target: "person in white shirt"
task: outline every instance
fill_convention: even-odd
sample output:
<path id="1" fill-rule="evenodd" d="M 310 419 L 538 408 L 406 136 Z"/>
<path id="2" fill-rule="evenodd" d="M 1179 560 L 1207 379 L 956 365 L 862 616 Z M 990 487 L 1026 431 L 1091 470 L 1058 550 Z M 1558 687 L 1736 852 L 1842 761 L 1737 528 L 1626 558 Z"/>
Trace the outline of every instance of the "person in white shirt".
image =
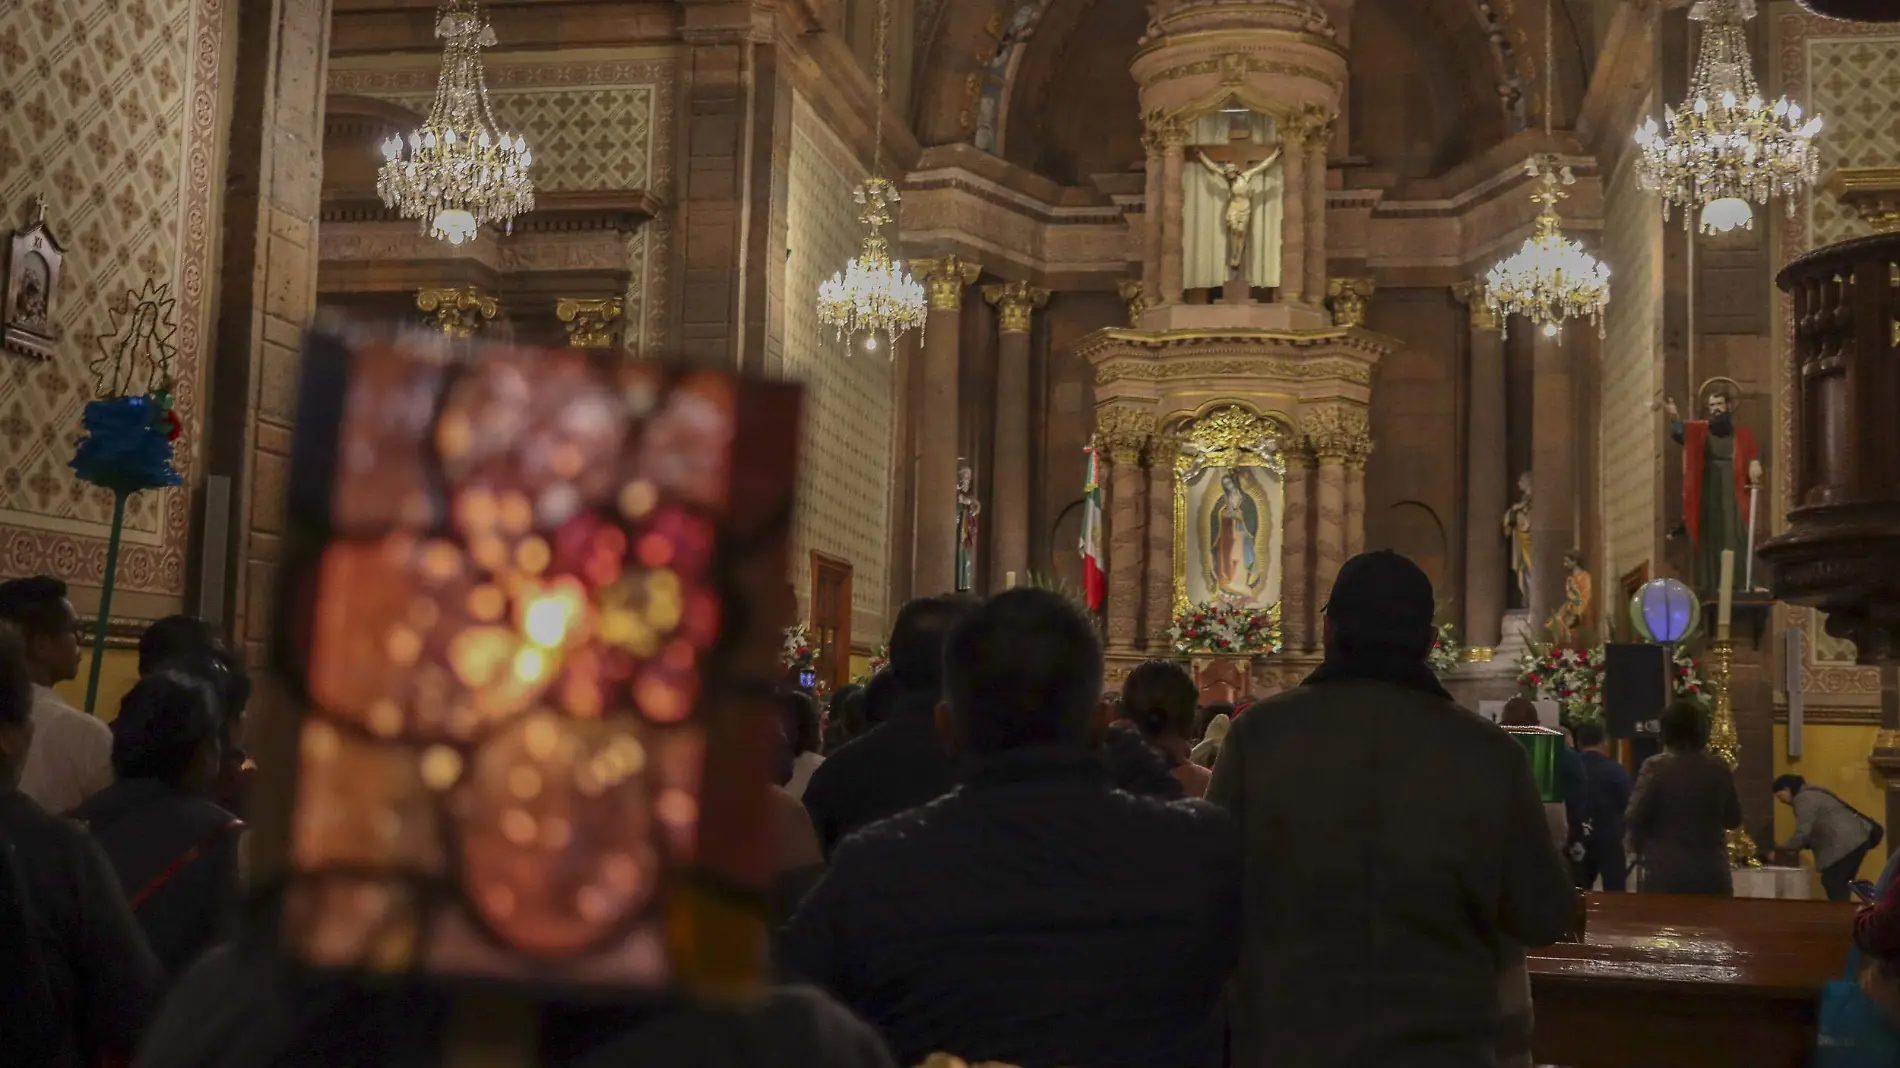
<path id="1" fill-rule="evenodd" d="M 68 705 L 51 687 L 77 677 L 80 662 L 79 621 L 62 580 L 47 575 L 0 582 L 0 618 L 11 622 L 23 636 L 27 663 L 33 683 L 33 737 L 20 778 L 19 789 L 51 814 L 66 814 L 115 781 L 111 763 L 112 732 L 105 723 Z"/>

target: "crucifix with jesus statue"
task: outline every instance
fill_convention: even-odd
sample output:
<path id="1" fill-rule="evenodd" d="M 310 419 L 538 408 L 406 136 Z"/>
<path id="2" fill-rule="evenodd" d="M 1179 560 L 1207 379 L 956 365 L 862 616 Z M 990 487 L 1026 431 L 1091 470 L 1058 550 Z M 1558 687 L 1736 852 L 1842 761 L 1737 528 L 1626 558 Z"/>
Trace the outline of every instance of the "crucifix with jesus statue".
<path id="1" fill-rule="evenodd" d="M 1190 288 L 1226 287 L 1229 280 L 1243 280 L 1253 286 L 1272 287 L 1278 283 L 1280 197 L 1277 166 L 1286 147 L 1281 143 L 1267 144 L 1253 121 L 1231 121 L 1226 125 L 1227 142 L 1190 145 L 1191 159 L 1200 166 L 1184 177 L 1184 196 L 1189 222 L 1184 236 Z"/>

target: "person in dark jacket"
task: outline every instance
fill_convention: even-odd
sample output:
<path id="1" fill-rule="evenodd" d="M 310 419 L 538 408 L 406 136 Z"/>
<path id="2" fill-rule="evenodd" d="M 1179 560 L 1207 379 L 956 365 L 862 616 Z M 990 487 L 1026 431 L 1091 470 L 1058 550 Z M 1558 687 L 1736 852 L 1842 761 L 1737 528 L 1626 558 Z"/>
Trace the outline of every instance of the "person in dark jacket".
<path id="1" fill-rule="evenodd" d="M 1114 788 L 1096 745 L 1103 729 L 1098 702 L 1104 657 L 1090 622 L 1060 595 L 1025 587 L 994 597 L 954 631 L 947 650 L 944 730 L 970 769 L 954 793 L 864 829 L 837 848 L 832 868 L 780 936 L 784 972 L 829 990 L 882 1032 L 900 1064 L 913 1065 L 940 1051 L 968 1060 L 1069 1068 L 1192 1068 L 1221 1060 L 1216 1004 L 1236 958 L 1241 874 L 1233 820 L 1205 802 L 1139 796 Z"/>
<path id="2" fill-rule="evenodd" d="M 174 615 L 157 620 L 141 636 L 139 644 L 139 669 L 142 677 L 160 670 L 174 670 L 203 679 L 215 692 L 221 721 L 220 741 L 222 760 L 212 797 L 219 805 L 235 813 L 244 812 L 245 795 L 256 770 L 242 744 L 246 708 L 254 685 L 241 659 L 226 646 L 214 628 L 204 620 L 186 615 Z"/>
<path id="3" fill-rule="evenodd" d="M 1492 1064 L 1503 1041 L 1501 978 L 1521 946 L 1545 946 L 1563 937 L 1574 924 L 1576 897 L 1522 747 L 1499 727 L 1456 705 L 1425 662 L 1433 641 L 1434 595 L 1424 571 L 1397 553 L 1374 551 L 1345 562 L 1325 607 L 1324 660 L 1302 685 L 1261 702 L 1236 719 L 1223 746 L 1207 796 L 1238 819 L 1246 858 L 1244 950 L 1236 984 L 1233 1063 L 1237 1068 L 1399 1065 L 1428 1068 Z"/>
<path id="4" fill-rule="evenodd" d="M 1624 847 L 1624 816 L 1628 806 L 1632 785 L 1628 769 L 1610 756 L 1606 733 L 1600 723 L 1580 723 L 1573 731 L 1589 789 L 1591 833 L 1578 877 L 1579 888 L 1590 889 L 1600 877 L 1605 892 L 1625 892 L 1627 884 L 1627 863 Z"/>
<path id="5" fill-rule="evenodd" d="M 244 824 L 210 799 L 221 765 L 221 728 L 215 695 L 205 681 L 173 670 L 159 670 L 140 679 L 123 699 L 113 727 L 115 784 L 88 801 L 76 815 L 100 844 L 118 876 L 119 883 L 167 974 L 176 976 L 205 951 L 230 934 L 240 906 L 239 843 Z"/>
<path id="6" fill-rule="evenodd" d="M 178 980 L 132 1068 L 340 1068 L 344 1066 L 441 1064 L 452 1026 L 451 995 L 439 985 L 407 984 L 396 979 L 374 984 L 344 977 L 311 975 L 290 964 L 276 950 L 272 917 L 244 938 L 214 950 Z M 894 1068 L 876 1032 L 829 999 L 808 987 L 764 991 L 756 999 L 700 1005 L 675 992 L 619 993 L 608 1006 L 597 996 L 578 1004 L 546 999 L 538 1004 L 539 1049 L 529 1055 L 540 1068 L 625 1068 L 636 1065 L 701 1068 Z"/>
<path id="7" fill-rule="evenodd" d="M 0 1062 L 60 1068 L 78 1068 L 130 1057 L 158 1000 L 162 981 L 159 966 L 128 908 L 112 870 L 96 844 L 75 824 L 47 813 L 18 789 L 19 776 L 32 740 L 32 683 L 17 635 L 0 626 L 0 847 L 6 850 L 6 914 L 0 917 L 7 957 L 0 960 L 1 1015 L 7 1016 L 6 1047 L 0 1049 Z"/>
<path id="8" fill-rule="evenodd" d="M 1742 812 L 1730 769 L 1722 759 L 1707 751 L 1707 725 L 1702 706 L 1691 698 L 1678 698 L 1663 711 L 1660 727 L 1665 751 L 1649 758 L 1640 769 L 1625 820 L 1628 838 L 1642 862 L 1639 892 L 1731 896 L 1733 888 L 1725 831 L 1741 826 Z"/>
<path id="9" fill-rule="evenodd" d="M 882 723 L 828 757 L 812 774 L 803 796 L 827 857 L 851 833 L 881 819 L 936 799 L 955 785 L 955 768 L 935 728 L 934 712 L 942 694 L 944 640 L 954 625 L 971 610 L 969 598 L 945 596 L 913 600 L 899 612 L 890 641 L 890 663 L 871 684 L 881 706 L 888 700 L 890 707 Z"/>

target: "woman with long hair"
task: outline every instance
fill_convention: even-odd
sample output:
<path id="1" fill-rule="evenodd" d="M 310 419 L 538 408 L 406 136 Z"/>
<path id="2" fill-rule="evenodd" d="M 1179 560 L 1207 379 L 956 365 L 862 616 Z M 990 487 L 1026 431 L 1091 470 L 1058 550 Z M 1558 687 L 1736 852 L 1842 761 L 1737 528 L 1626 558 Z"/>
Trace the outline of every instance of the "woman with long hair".
<path id="1" fill-rule="evenodd" d="M 1187 670 L 1173 660 L 1150 660 L 1131 671 L 1124 683 L 1119 709 L 1120 718 L 1134 727 L 1150 747 L 1167 761 L 1171 773 L 1189 797 L 1203 797 L 1212 773 L 1190 760 L 1192 728 L 1198 699 L 1198 690 Z"/>

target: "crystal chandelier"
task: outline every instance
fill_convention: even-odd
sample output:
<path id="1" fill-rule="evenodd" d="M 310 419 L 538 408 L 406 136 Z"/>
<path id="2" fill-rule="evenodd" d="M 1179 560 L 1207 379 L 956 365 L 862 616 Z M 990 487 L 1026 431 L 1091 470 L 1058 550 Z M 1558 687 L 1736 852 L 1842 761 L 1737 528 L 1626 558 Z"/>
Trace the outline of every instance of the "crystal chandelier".
<path id="1" fill-rule="evenodd" d="M 430 235 L 458 246 L 473 238 L 483 224 L 507 221 L 534 208 L 533 188 L 528 173 L 533 157 L 522 137 L 501 132 L 490 110 L 480 51 L 497 43 L 493 30 L 481 14 L 479 0 L 446 0 L 436 22 L 436 36 L 447 41 L 432 108 L 426 124 L 406 137 L 392 135 L 381 147 L 386 160 L 378 174 L 377 189 L 385 204 L 406 217 L 423 221 Z"/>
<path id="2" fill-rule="evenodd" d="M 1588 317 L 1604 337 L 1603 312 L 1609 301 L 1609 270 L 1579 243 L 1564 236 L 1557 204 L 1566 197 L 1559 186 L 1574 184 L 1574 174 L 1555 155 L 1539 154 L 1526 161 L 1527 172 L 1541 183 L 1531 200 L 1540 206 L 1533 234 L 1519 250 L 1486 272 L 1485 303 L 1498 317 L 1502 329 L 1508 330 L 1509 315 L 1523 314 L 1548 337 L 1560 338 L 1564 319 Z M 1554 77 L 1552 67 L 1554 48 L 1551 3 L 1546 0 L 1544 122 L 1547 142 L 1552 137 Z"/>
<path id="3" fill-rule="evenodd" d="M 1563 319 L 1588 317 L 1603 337 L 1602 314 L 1609 300 L 1609 270 L 1578 242 L 1564 236 L 1556 204 L 1565 197 L 1559 186 L 1575 183 L 1574 175 L 1553 156 L 1540 154 L 1529 161 L 1527 171 L 1540 180 L 1540 189 L 1531 199 L 1541 205 L 1534 233 L 1519 250 L 1490 269 L 1486 277 L 1485 302 L 1506 325 L 1511 314 L 1523 314 L 1542 328 L 1546 336 L 1559 337 Z"/>
<path id="4" fill-rule="evenodd" d="M 1781 195 L 1792 218 L 1798 195 L 1816 181 L 1819 156 L 1813 141 L 1824 125 L 1820 116 L 1803 117 L 1803 108 L 1783 97 L 1770 106 L 1762 98 L 1754 75 L 1744 26 L 1755 13 L 1755 0 L 1697 0 L 1688 17 L 1704 24 L 1690 95 L 1680 108 L 1666 108 L 1663 126 L 1650 117 L 1635 133 L 1639 184 L 1662 195 L 1665 219 L 1674 207 L 1682 209 L 1685 228 L 1699 209 L 1701 230 L 1709 234 L 1753 226 L 1752 202 L 1765 205 L 1773 195 Z"/>
<path id="5" fill-rule="evenodd" d="M 876 63 L 877 107 L 873 165 L 870 177 L 855 189 L 854 198 L 861 208 L 859 219 L 866 231 L 860 253 L 840 272 L 819 287 L 817 307 L 821 323 L 833 327 L 839 339 L 865 333 L 865 348 L 875 351 L 879 332 L 886 336 L 893 359 L 897 340 L 912 329 L 923 332 L 928 312 L 924 288 L 908 274 L 902 263 L 892 260 L 884 228 L 893 221 L 893 207 L 901 200 L 896 186 L 881 174 L 883 102 L 887 87 L 889 0 L 880 0 L 876 33 Z"/>

